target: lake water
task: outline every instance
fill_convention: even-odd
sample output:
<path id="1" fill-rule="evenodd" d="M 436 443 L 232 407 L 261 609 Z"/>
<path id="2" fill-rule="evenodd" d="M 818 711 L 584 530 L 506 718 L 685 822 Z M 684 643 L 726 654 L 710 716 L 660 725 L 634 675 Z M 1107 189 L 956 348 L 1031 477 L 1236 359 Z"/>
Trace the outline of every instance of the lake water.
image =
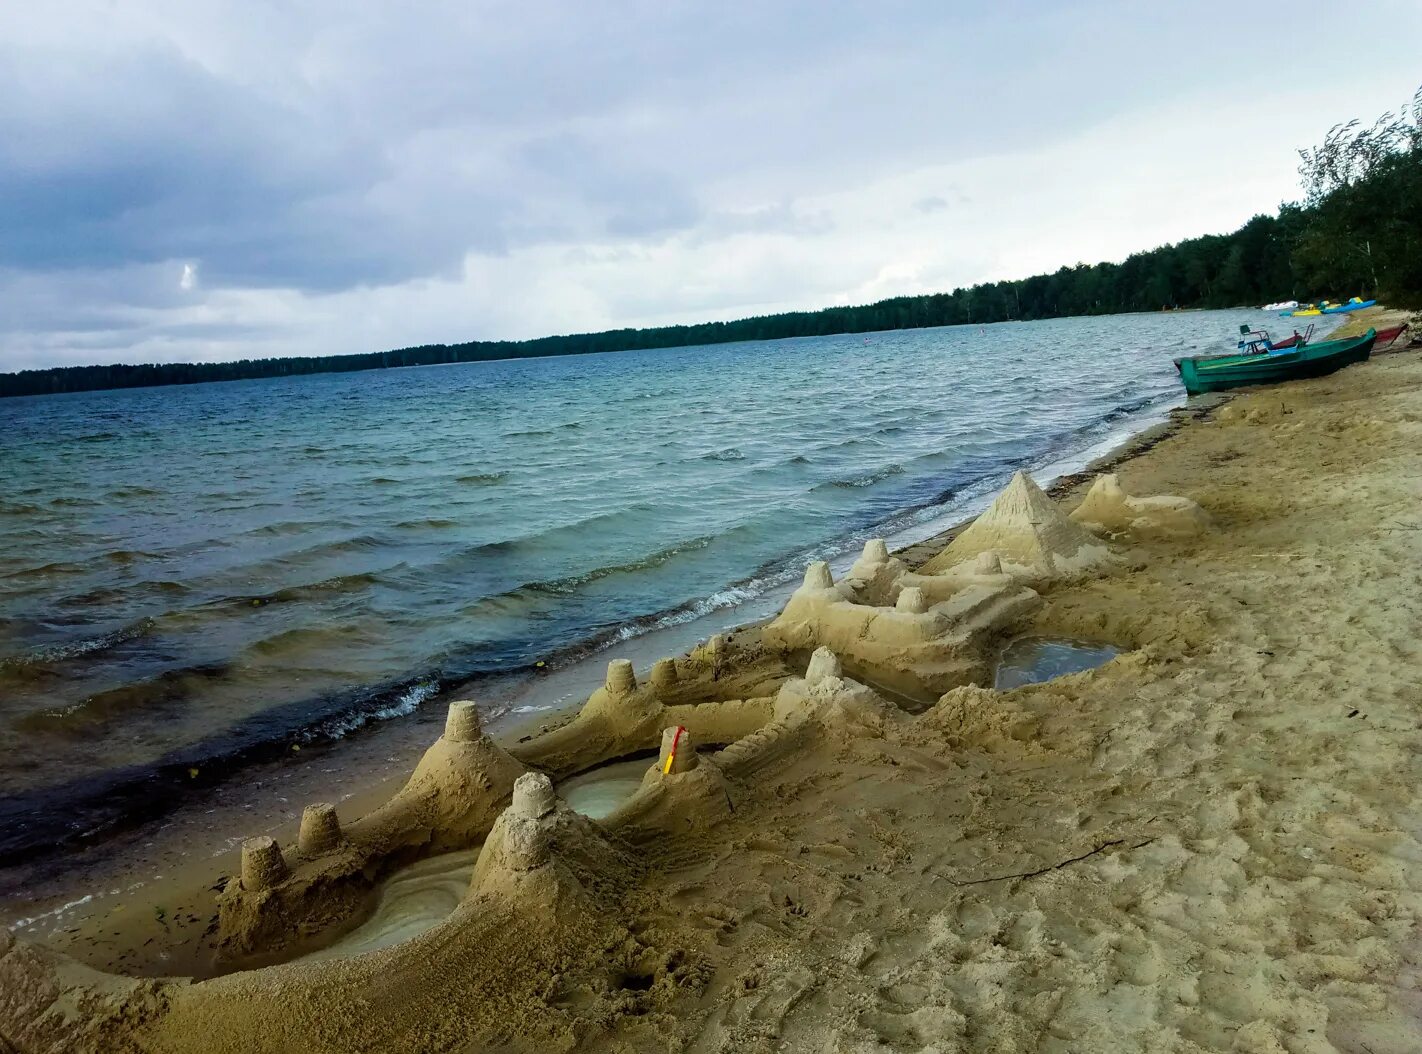
<path id="1" fill-rule="evenodd" d="M 1211 312 L 1073 319 L 70 395 L 0 401 L 0 863 L 118 823 L 135 809 L 154 815 L 173 786 L 214 780 L 374 723 L 399 720 L 457 684 L 551 665 L 648 630 L 727 609 L 796 578 L 808 560 L 845 554 L 869 536 L 912 533 L 1003 482 L 1013 469 L 1067 459 L 1183 400 L 1171 357 L 1232 349 L 1239 322 L 1277 322 L 1258 312 Z"/>

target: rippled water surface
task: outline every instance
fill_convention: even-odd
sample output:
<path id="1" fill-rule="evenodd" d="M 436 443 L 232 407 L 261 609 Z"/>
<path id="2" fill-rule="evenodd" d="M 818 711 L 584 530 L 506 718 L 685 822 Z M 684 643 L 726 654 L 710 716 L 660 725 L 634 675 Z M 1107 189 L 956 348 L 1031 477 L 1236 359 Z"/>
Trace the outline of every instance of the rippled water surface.
<path id="1" fill-rule="evenodd" d="M 973 488 L 1001 482 L 1013 468 L 1071 455 L 1181 395 L 1171 356 L 1232 349 L 1237 324 L 1265 316 L 1234 312 L 1126 316 L 887 333 L 0 401 L 0 854 L 44 833 L 41 805 L 138 786 L 158 770 L 176 779 L 213 761 L 339 736 L 369 721 L 399 719 L 443 687 L 491 672 L 515 671 L 574 649 L 734 603 L 796 575 L 803 562 L 931 518 Z M 82 823 L 58 809 L 53 823 Z"/>

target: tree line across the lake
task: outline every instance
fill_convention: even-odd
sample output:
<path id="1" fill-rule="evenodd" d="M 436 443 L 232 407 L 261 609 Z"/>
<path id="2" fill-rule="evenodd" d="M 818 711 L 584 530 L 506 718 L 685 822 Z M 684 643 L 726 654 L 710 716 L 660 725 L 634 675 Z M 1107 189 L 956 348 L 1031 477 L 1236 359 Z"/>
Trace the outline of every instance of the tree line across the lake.
<path id="1" fill-rule="evenodd" d="M 871 304 L 776 314 L 731 321 L 555 336 L 522 341 L 479 341 L 421 346 L 373 353 L 201 363 L 64 367 L 0 375 L 0 396 L 30 395 L 529 357 L 662 348 L 742 341 L 1182 308 L 1223 308 L 1292 299 L 1375 297 L 1399 307 L 1422 307 L 1422 91 L 1406 107 L 1365 126 L 1356 121 L 1334 127 L 1316 149 L 1300 151 L 1304 200 L 1282 206 L 1276 216 L 1256 216 L 1231 234 L 1203 236 L 1133 255 L 1120 263 L 1081 264 L 1021 280 L 986 283 L 943 293 L 892 298 Z"/>

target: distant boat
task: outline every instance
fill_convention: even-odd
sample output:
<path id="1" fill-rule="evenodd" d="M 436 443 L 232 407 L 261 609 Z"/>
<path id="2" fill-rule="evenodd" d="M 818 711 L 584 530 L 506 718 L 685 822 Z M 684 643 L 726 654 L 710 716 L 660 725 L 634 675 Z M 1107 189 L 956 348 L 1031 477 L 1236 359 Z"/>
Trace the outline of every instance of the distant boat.
<path id="1" fill-rule="evenodd" d="M 1295 300 L 1288 300 L 1264 305 L 1260 310 L 1269 311 L 1291 311 L 1299 307 L 1299 301 Z"/>
<path id="2" fill-rule="evenodd" d="M 1357 297 L 1355 297 L 1345 304 L 1328 306 L 1323 309 L 1323 314 L 1328 314 L 1343 313 L 1367 308 L 1376 304 L 1376 300 L 1372 299 L 1364 301 Z"/>
<path id="3" fill-rule="evenodd" d="M 1325 300 L 1307 308 L 1301 308 L 1288 312 L 1281 313 L 1281 317 L 1305 317 L 1329 314 L 1345 313 L 1370 307 L 1376 304 L 1376 299 L 1365 301 L 1358 297 L 1354 297 L 1344 304 L 1338 304 Z"/>
<path id="4" fill-rule="evenodd" d="M 1375 329 L 1369 329 L 1364 336 L 1306 345 L 1277 353 L 1206 357 L 1189 357 L 1175 360 L 1188 393 L 1194 394 L 1326 375 L 1351 364 L 1367 360 L 1377 335 Z"/>

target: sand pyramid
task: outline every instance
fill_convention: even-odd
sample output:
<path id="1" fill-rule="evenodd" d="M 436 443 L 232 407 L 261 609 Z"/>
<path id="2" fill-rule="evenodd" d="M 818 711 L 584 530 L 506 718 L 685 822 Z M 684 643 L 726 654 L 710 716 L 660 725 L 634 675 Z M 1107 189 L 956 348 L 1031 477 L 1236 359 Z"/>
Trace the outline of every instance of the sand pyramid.
<path id="1" fill-rule="evenodd" d="M 1068 518 L 1025 472 L 1019 471 L 987 510 L 981 515 L 942 552 L 923 566 L 923 573 L 936 574 L 989 550 L 998 553 L 1009 571 L 1015 566 L 1037 574 L 1064 574 L 1082 570 L 1108 558 L 1109 550 L 1088 531 Z"/>

